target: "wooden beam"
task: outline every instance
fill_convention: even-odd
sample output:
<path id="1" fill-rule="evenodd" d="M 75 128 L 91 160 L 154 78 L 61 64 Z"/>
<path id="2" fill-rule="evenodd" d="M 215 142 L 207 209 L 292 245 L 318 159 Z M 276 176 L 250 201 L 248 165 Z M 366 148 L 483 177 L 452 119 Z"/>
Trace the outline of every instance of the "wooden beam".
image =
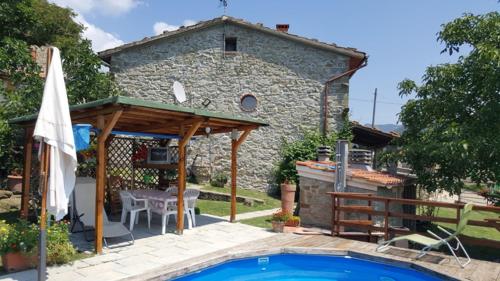
<path id="1" fill-rule="evenodd" d="M 179 146 L 185 146 L 191 138 L 196 132 L 203 122 L 203 120 L 199 120 L 192 124 L 192 125 L 182 138 L 179 143 Z"/>
<path id="2" fill-rule="evenodd" d="M 119 106 L 111 106 L 113 107 L 109 107 L 101 109 L 95 110 L 97 109 L 87 110 L 80 112 L 76 111 L 70 112 L 72 122 L 73 121 L 75 121 L 83 119 L 90 118 L 95 119 L 97 116 L 110 114 L 123 109 Z"/>
<path id="3" fill-rule="evenodd" d="M 103 115 L 97 116 L 97 127 L 101 130 L 98 136 L 97 153 L 96 189 L 95 222 L 95 249 L 96 253 L 102 253 L 103 231 L 103 219 L 104 199 L 104 195 L 106 172 L 106 141 L 112 130 L 123 112 L 123 110 L 118 110 L 112 114 L 111 118 L 106 123 Z"/>
<path id="4" fill-rule="evenodd" d="M 179 134 L 183 138 L 179 140 L 179 144 L 178 146 L 179 150 L 178 173 L 178 184 L 177 207 L 177 228 L 176 232 L 180 235 L 183 233 L 184 225 L 184 194 L 186 183 L 186 145 L 190 139 L 201 125 L 203 121 L 199 120 L 192 125 L 186 133 L 185 129 L 182 125 Z"/>
<path id="5" fill-rule="evenodd" d="M 21 209 L 20 214 L 22 218 L 27 219 L 29 211 L 30 186 L 32 160 L 33 135 L 34 127 L 29 127 L 25 129 L 25 139 L 24 150 L 23 173 L 22 190 Z"/>
<path id="6" fill-rule="evenodd" d="M 243 132 L 243 134 L 237 139 L 232 139 L 231 146 L 231 205 L 230 222 L 235 222 L 236 216 L 236 203 L 237 181 L 237 153 L 239 147 L 246 139 L 252 130 L 248 129 Z"/>

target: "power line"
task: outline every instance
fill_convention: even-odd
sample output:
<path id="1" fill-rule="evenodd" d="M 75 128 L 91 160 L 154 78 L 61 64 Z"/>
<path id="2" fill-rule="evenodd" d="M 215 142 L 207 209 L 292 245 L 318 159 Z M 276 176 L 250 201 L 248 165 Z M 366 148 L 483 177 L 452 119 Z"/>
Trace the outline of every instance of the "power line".
<path id="1" fill-rule="evenodd" d="M 401 106 L 405 104 L 401 103 L 397 103 L 388 101 L 381 100 L 377 100 L 377 103 L 388 104 L 396 105 L 400 105 Z M 352 100 L 364 102 L 373 103 L 373 100 L 365 99 L 353 98 L 349 97 L 349 100 Z"/>

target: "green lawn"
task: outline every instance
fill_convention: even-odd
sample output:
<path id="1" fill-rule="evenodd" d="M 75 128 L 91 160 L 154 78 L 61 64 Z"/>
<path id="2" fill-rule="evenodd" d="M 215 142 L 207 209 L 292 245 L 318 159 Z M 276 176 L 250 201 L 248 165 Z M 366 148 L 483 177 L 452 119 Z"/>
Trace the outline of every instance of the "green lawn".
<path id="1" fill-rule="evenodd" d="M 493 228 L 489 228 L 476 226 L 466 226 L 462 234 L 473 237 L 479 238 L 483 238 L 500 241 L 500 231 Z M 498 213 L 482 211 L 472 211 L 471 219 L 476 220 L 483 220 L 486 218 L 499 218 L 500 214 Z M 439 208 L 436 215 L 440 217 L 456 218 L 456 212 L 454 209 L 444 208 Z M 455 230 L 457 225 L 448 223 L 437 223 L 440 225 L 447 228 Z"/>
<path id="2" fill-rule="evenodd" d="M 239 195 L 260 199 L 264 201 L 264 204 L 260 204 L 256 203 L 252 206 L 247 206 L 242 203 L 237 203 L 237 213 L 244 213 L 263 210 L 271 209 L 280 207 L 281 201 L 270 196 L 267 193 L 253 190 L 248 190 L 239 188 L 236 193 Z M 201 214 L 207 214 L 219 216 L 225 216 L 230 215 L 230 202 L 221 201 L 203 200 L 197 200 L 197 207 L 199 207 Z M 229 187 L 220 188 L 207 185 L 201 189 L 212 191 L 230 194 L 230 190 Z"/>
<path id="3" fill-rule="evenodd" d="M 244 224 L 250 225 L 254 226 L 268 229 L 272 228 L 271 219 L 271 217 L 269 216 L 261 216 L 263 217 L 259 217 L 238 221 Z"/>

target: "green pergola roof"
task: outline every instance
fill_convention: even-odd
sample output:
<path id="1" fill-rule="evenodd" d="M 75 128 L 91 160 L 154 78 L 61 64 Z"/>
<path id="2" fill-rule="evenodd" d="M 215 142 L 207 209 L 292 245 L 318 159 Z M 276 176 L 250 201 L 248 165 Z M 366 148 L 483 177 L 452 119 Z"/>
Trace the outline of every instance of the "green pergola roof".
<path id="1" fill-rule="evenodd" d="M 185 113 L 203 117 L 223 119 L 230 120 L 247 122 L 264 126 L 268 126 L 268 123 L 257 119 L 238 116 L 230 114 L 210 111 L 206 110 L 183 107 L 183 106 L 144 100 L 122 96 L 114 96 L 107 98 L 101 99 L 87 103 L 74 105 L 70 106 L 70 112 L 88 109 L 97 108 L 108 105 L 116 105 L 133 106 L 177 112 Z M 10 119 L 8 122 L 14 124 L 23 123 L 36 120 L 38 113 L 35 114 L 27 115 Z"/>
<path id="2" fill-rule="evenodd" d="M 197 130 L 194 135 L 201 135 L 206 134 L 206 128 L 209 127 L 212 133 L 221 133 L 230 132 L 235 129 L 240 130 L 255 129 L 262 126 L 268 126 L 267 122 L 252 118 L 237 116 L 231 114 L 215 112 L 199 109 L 189 108 L 171 104 L 142 100 L 134 98 L 119 96 L 115 96 L 87 103 L 70 106 L 71 119 L 74 124 L 91 124 L 95 127 L 99 127 L 98 122 L 98 117 L 111 118 L 112 114 L 121 111 L 120 117 L 114 126 L 114 130 L 133 132 L 167 134 L 180 134 L 183 129 L 187 129 L 194 123 L 202 120 L 202 124 Z M 38 114 L 33 114 L 11 119 L 9 123 L 25 126 L 34 126 Z"/>

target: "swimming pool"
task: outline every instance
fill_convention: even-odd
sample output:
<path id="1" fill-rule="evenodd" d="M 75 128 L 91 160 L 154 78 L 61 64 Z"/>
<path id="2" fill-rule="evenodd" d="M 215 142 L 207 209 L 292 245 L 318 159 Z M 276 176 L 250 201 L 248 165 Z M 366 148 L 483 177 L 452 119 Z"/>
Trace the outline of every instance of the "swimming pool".
<path id="1" fill-rule="evenodd" d="M 340 281 L 348 280 L 353 281 L 409 281 L 426 280 L 430 281 L 439 280 L 443 280 L 431 275 L 409 268 L 405 268 L 344 256 L 333 256 L 298 254 L 280 254 L 263 257 L 255 257 L 229 261 L 215 266 L 211 267 L 174 279 L 176 281 L 214 281 L 218 280 L 247 281 L 319 281 L 333 280 Z"/>

